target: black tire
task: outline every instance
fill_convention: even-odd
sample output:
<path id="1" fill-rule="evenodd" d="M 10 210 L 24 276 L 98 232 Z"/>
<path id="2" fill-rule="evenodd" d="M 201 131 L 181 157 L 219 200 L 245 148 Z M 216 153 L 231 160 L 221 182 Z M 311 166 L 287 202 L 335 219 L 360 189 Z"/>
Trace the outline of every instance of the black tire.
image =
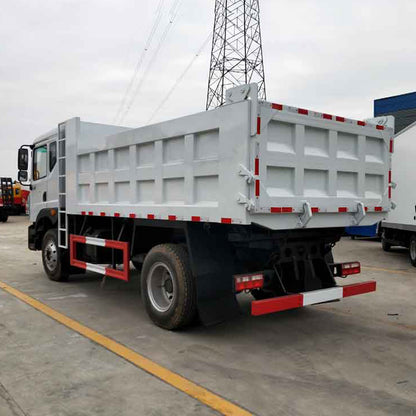
<path id="1" fill-rule="evenodd" d="M 141 279 L 141 294 L 147 312 L 149 316 L 156 325 L 169 330 L 173 330 L 181 328 L 191 324 L 194 320 L 197 312 L 196 291 L 194 278 L 192 274 L 188 255 L 185 249 L 179 245 L 171 244 L 162 244 L 152 248 L 147 255 L 143 264 Z"/>
<path id="2" fill-rule="evenodd" d="M 6 223 L 8 219 L 8 214 L 6 213 L 0 213 L 0 222 Z"/>
<path id="3" fill-rule="evenodd" d="M 416 235 L 412 234 L 414 235 L 411 235 L 409 243 L 409 256 L 412 266 L 416 267 Z"/>
<path id="4" fill-rule="evenodd" d="M 385 252 L 389 252 L 391 249 L 391 244 L 385 241 L 383 237 L 382 239 L 382 248 Z"/>
<path id="5" fill-rule="evenodd" d="M 56 229 L 50 229 L 45 234 L 42 241 L 42 259 L 44 270 L 50 280 L 55 281 L 67 281 L 69 274 L 69 262 L 67 257 L 67 253 L 58 247 L 58 235 Z"/>

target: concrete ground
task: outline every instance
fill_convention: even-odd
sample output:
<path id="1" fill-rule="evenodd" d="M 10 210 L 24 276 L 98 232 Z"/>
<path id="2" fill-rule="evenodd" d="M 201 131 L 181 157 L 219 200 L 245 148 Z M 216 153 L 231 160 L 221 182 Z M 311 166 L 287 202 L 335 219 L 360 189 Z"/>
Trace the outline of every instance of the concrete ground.
<path id="1" fill-rule="evenodd" d="M 195 327 L 183 332 L 167 332 L 153 325 L 146 316 L 139 296 L 137 279 L 127 284 L 109 278 L 104 288 L 100 288 L 101 277 L 93 274 L 74 277 L 67 283 L 50 282 L 43 274 L 40 252 L 31 252 L 26 248 L 27 218 L 10 217 L 8 224 L 0 223 L 0 280 L 195 382 L 257 415 L 391 415 L 416 416 L 416 270 L 409 263 L 406 251 L 399 249 L 384 254 L 379 242 L 345 239 L 335 247 L 335 261 L 360 260 L 363 266 L 362 276 L 339 281 L 343 283 L 377 279 L 377 292 L 333 303 L 304 308 L 256 318 L 249 315 L 249 295 L 240 297 L 243 313 L 238 319 L 215 327 Z M 216 414 L 213 410 L 58 323 L 0 289 L 0 416 L 17 415 L 201 415 Z"/>

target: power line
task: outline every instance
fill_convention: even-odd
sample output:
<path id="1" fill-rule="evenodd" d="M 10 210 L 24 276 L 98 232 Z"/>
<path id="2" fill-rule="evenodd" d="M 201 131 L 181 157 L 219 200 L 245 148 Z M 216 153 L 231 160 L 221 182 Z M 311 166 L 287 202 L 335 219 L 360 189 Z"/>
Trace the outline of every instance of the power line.
<path id="1" fill-rule="evenodd" d="M 157 57 L 167 37 L 174 24 L 180 8 L 180 6 L 183 0 L 175 0 L 169 12 L 170 16 L 169 20 L 164 30 L 157 46 L 139 82 L 136 87 L 126 108 L 120 119 L 120 123 L 124 120 L 131 108 L 141 88 L 149 73 L 151 68 Z"/>
<path id="2" fill-rule="evenodd" d="M 125 104 L 130 91 L 133 86 L 136 79 L 138 73 L 143 63 L 145 57 L 150 46 L 154 36 L 160 23 L 163 13 L 163 6 L 166 0 L 160 0 L 158 6 L 156 10 L 156 16 L 145 44 L 145 46 L 137 62 L 132 76 L 125 92 L 113 121 L 114 123 L 118 119 Z"/>
<path id="3" fill-rule="evenodd" d="M 173 85 L 166 95 L 162 100 L 159 105 L 152 114 L 148 121 L 149 124 L 153 120 L 156 115 L 166 103 L 169 99 L 175 90 L 182 81 L 185 76 L 193 65 L 196 60 L 204 49 L 210 40 L 212 35 L 211 32 L 191 60 L 185 69 L 178 78 Z"/>

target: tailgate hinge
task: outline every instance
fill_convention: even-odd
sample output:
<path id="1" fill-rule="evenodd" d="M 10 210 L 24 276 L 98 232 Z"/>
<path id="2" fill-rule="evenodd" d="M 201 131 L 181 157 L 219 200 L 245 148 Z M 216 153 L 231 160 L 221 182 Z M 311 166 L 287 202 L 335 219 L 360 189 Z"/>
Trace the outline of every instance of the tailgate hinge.
<path id="1" fill-rule="evenodd" d="M 246 205 L 245 206 L 248 211 L 250 211 L 255 208 L 255 204 L 253 200 L 244 195 L 240 193 L 239 194 L 237 201 L 240 204 Z"/>
<path id="2" fill-rule="evenodd" d="M 239 167 L 239 175 L 245 177 L 247 183 L 250 184 L 253 182 L 256 177 L 253 172 L 246 168 L 244 165 L 240 164 Z"/>
<path id="3" fill-rule="evenodd" d="M 306 201 L 303 201 L 303 207 L 304 211 L 302 215 L 300 216 L 299 217 L 299 221 L 298 226 L 304 228 L 308 224 L 312 217 L 312 209 L 310 203 Z"/>
<path id="4" fill-rule="evenodd" d="M 357 211 L 354 215 L 354 218 L 356 225 L 360 225 L 359 224 L 364 218 L 366 214 L 365 208 L 363 203 L 362 202 L 358 202 L 357 205 Z"/>

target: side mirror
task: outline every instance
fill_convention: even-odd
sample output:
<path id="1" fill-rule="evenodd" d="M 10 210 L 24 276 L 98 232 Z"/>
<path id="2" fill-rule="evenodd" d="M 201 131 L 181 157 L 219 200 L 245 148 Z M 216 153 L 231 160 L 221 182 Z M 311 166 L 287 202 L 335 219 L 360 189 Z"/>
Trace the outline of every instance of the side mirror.
<path id="1" fill-rule="evenodd" d="M 19 170 L 18 173 L 18 180 L 20 183 L 25 182 L 28 180 L 28 174 L 27 170 Z"/>
<path id="2" fill-rule="evenodd" d="M 18 167 L 19 171 L 26 171 L 28 170 L 29 160 L 29 153 L 27 148 L 23 148 L 23 147 L 19 149 L 18 154 Z M 26 178 L 27 176 L 27 171 L 26 173 Z"/>

